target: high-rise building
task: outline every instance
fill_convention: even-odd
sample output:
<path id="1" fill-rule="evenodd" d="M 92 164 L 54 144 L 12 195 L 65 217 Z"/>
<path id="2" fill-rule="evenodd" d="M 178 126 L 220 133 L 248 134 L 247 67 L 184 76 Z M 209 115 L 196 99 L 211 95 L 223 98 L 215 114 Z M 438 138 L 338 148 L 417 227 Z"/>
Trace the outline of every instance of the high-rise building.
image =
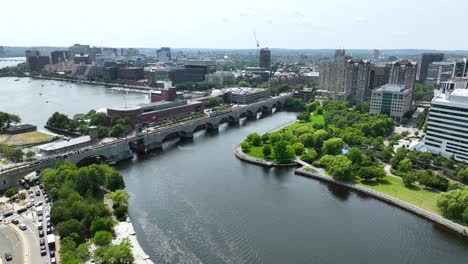
<path id="1" fill-rule="evenodd" d="M 418 80 L 421 82 L 425 82 L 427 77 L 427 73 L 429 65 L 434 62 L 439 62 L 444 60 L 444 54 L 442 53 L 423 53 L 421 58 L 420 71 L 419 69 Z"/>
<path id="2" fill-rule="evenodd" d="M 78 54 L 90 54 L 91 50 L 91 49 L 90 45 L 88 45 L 74 44 L 74 45 L 68 48 L 68 56 L 69 58 L 73 58 Z"/>
<path id="3" fill-rule="evenodd" d="M 392 118 L 396 122 L 400 122 L 402 118 L 407 112 L 411 110 L 412 102 L 412 90 L 407 88 L 402 84 L 387 84 L 383 86 L 372 91 L 371 99 L 370 104 L 370 114 L 372 115 L 385 114 Z"/>
<path id="4" fill-rule="evenodd" d="M 396 61 L 389 64 L 385 67 L 390 67 L 389 80 L 389 84 L 404 84 L 406 88 L 410 89 L 414 89 L 418 67 L 417 62 L 403 61 Z"/>
<path id="5" fill-rule="evenodd" d="M 40 71 L 46 66 L 44 65 L 50 64 L 50 60 L 49 56 L 30 56 L 28 59 L 28 61 L 29 67 L 31 71 Z"/>
<path id="6" fill-rule="evenodd" d="M 345 91 L 348 96 L 348 100 L 354 103 L 359 103 L 367 100 L 369 93 L 368 93 L 370 78 L 370 73 L 371 65 L 370 61 L 358 60 L 360 61 L 348 60 L 346 64 L 344 83 L 345 83 Z"/>
<path id="7" fill-rule="evenodd" d="M 466 58 L 463 58 L 456 60 L 455 64 L 454 75 L 453 77 L 461 78 L 466 77 L 468 77 L 468 59 Z"/>
<path id="8" fill-rule="evenodd" d="M 435 63 L 431 63 L 428 67 L 426 78 L 426 82 L 431 84 L 438 85 L 442 82 L 448 81 L 450 79 L 454 77 L 454 72 L 456 64 L 453 62 L 433 62 Z"/>
<path id="9" fill-rule="evenodd" d="M 329 91 L 329 96 L 335 100 L 340 100 L 344 101 L 349 100 L 355 103 L 361 102 L 368 99 L 369 94 L 371 71 L 371 64 L 369 61 L 359 60 L 348 60 L 345 54 L 345 50 L 335 50 L 334 61 L 329 61 L 321 62 L 320 67 L 319 81 L 320 89 Z"/>
<path id="10" fill-rule="evenodd" d="M 160 62 L 164 62 L 171 61 L 172 59 L 170 47 L 161 47 L 161 48 L 157 50 L 157 55 L 158 59 Z"/>
<path id="11" fill-rule="evenodd" d="M 259 54 L 259 66 L 260 68 L 264 68 L 269 70 L 271 65 L 271 51 L 267 48 L 261 48 Z"/>
<path id="12" fill-rule="evenodd" d="M 468 89 L 456 89 L 452 92 L 449 90 L 442 94 L 432 100 L 428 118 L 427 128 L 427 132 L 423 141 L 425 149 L 434 154 L 440 154 L 448 159 L 453 155 L 456 160 L 463 161 L 468 161 L 468 139 L 466 135 L 468 135 Z"/>
<path id="13" fill-rule="evenodd" d="M 33 56 L 40 56 L 40 52 L 37 50 L 31 49 L 33 50 L 25 50 L 25 54 L 26 60 L 29 64 L 29 58 Z"/>
<path id="14" fill-rule="evenodd" d="M 51 60 L 52 64 L 55 64 L 63 62 L 67 60 L 68 58 L 68 52 L 66 51 L 55 51 L 51 52 Z"/>
<path id="15" fill-rule="evenodd" d="M 373 60 L 375 60 L 379 59 L 380 55 L 380 50 L 376 49 L 374 49 L 373 52 Z"/>
<path id="16" fill-rule="evenodd" d="M 2 56 L 3 55 L 5 51 L 3 46 L 0 46 L 0 56 Z"/>

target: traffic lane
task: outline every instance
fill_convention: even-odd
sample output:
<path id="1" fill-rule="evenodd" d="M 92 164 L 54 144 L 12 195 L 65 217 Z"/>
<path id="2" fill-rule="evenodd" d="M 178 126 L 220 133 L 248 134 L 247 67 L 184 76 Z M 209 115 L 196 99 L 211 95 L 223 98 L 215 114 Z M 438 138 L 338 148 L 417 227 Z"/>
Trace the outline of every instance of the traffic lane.
<path id="1" fill-rule="evenodd" d="M 20 237 L 11 227 L 5 225 L 0 228 L 0 246 L 2 258 L 4 260 L 4 255 L 8 250 L 12 254 L 13 260 L 8 262 L 4 261 L 6 263 L 16 264 L 20 264 L 24 263 L 23 258 L 23 249 Z"/>
<path id="2" fill-rule="evenodd" d="M 30 253 L 30 264 L 43 264 L 44 262 L 48 262 L 48 256 L 41 256 L 40 251 L 40 245 L 39 240 L 38 229 L 37 225 L 33 223 L 30 220 L 26 219 L 22 221 L 27 227 L 27 229 L 23 231 L 28 244 L 29 244 Z M 46 233 L 45 236 L 43 237 L 46 237 Z"/>

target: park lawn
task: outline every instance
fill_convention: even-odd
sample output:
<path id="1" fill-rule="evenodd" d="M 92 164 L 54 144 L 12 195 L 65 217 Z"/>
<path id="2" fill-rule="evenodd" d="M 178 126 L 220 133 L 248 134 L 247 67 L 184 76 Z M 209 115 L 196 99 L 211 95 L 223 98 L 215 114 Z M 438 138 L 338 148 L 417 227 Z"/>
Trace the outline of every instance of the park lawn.
<path id="1" fill-rule="evenodd" d="M 313 126 L 316 124 L 324 124 L 324 116 L 322 115 L 318 115 L 315 114 L 311 115 L 311 120 L 308 122 L 306 122 L 298 121 L 286 127 L 286 129 L 292 131 L 298 128 L 298 127 L 306 125 L 307 126 L 313 129 Z"/>
<path id="2" fill-rule="evenodd" d="M 53 140 L 54 136 L 44 133 L 37 131 L 33 131 L 35 132 L 30 132 L 13 135 L 9 135 L 3 134 L 0 135 L 0 144 L 3 144 L 11 146 L 17 146 L 32 145 L 49 142 Z"/>
<path id="3" fill-rule="evenodd" d="M 391 176 L 387 176 L 377 182 L 373 180 L 369 181 L 358 181 L 357 184 L 361 185 L 368 188 L 388 195 L 412 204 L 423 209 L 427 210 L 436 214 L 441 215 L 441 213 L 437 206 L 437 199 L 439 196 L 438 192 L 427 189 L 422 186 L 415 184 L 410 188 L 405 187 L 403 183 L 402 179 L 395 177 Z"/>
<path id="4" fill-rule="evenodd" d="M 252 146 L 249 151 L 250 152 L 244 152 L 247 154 L 254 157 L 261 158 L 263 159 L 264 158 L 263 151 L 263 145 L 262 146 L 255 147 L 257 146 Z"/>

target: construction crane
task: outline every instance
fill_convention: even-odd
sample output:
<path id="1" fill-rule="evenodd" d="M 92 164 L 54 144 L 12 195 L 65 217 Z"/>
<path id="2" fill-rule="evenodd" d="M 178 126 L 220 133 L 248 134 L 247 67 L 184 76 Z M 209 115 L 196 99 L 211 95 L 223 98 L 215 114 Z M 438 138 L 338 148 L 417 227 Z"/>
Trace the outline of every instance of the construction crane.
<path id="1" fill-rule="evenodd" d="M 260 47 L 259 42 L 257 39 L 255 30 L 253 33 L 254 35 L 254 40 L 255 38 L 257 48 L 259 48 Z"/>

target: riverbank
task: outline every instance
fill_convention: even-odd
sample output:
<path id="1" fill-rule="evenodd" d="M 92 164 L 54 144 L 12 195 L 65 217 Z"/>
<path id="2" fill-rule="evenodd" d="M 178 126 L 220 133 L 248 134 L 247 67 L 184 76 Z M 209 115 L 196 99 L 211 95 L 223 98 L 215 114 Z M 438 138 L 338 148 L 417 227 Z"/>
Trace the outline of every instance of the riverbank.
<path id="1" fill-rule="evenodd" d="M 335 184 L 366 194 L 375 198 L 393 205 L 410 212 L 425 218 L 430 221 L 438 224 L 461 235 L 466 238 L 468 238 L 468 228 L 465 227 L 433 213 L 396 198 L 373 190 L 359 185 L 335 180 L 331 177 L 325 175 L 318 170 L 314 172 L 306 170 L 304 166 L 295 170 L 295 174 L 308 177 Z"/>
<path id="2" fill-rule="evenodd" d="M 114 226 L 114 230 L 117 237 L 111 243 L 116 244 L 121 243 L 124 238 L 128 238 L 132 247 L 132 251 L 134 258 L 134 263 L 139 264 L 152 264 L 154 263 L 144 251 L 139 243 L 135 233 L 133 225 L 129 218 L 128 221 L 122 222 L 118 222 L 118 224 Z"/>
<path id="3" fill-rule="evenodd" d="M 126 85 L 127 84 L 109 83 L 99 82 L 84 80 L 73 79 L 63 78 L 54 77 L 42 76 L 29 76 L 30 77 L 34 79 L 41 79 L 48 80 L 61 81 L 75 83 L 79 83 L 92 85 L 96 85 L 110 87 L 118 87 L 134 89 L 148 91 L 155 89 L 156 88 L 146 86 Z M 24 77 L 28 77 L 28 76 L 24 76 Z"/>

